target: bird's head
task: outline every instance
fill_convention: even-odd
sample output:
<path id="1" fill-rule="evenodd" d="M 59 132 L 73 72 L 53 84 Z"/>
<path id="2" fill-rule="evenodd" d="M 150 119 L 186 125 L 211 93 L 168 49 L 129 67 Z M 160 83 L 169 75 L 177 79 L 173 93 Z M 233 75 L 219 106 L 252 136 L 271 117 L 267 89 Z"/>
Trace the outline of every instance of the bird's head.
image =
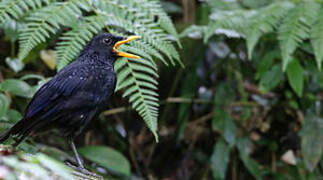
<path id="1" fill-rule="evenodd" d="M 140 58 L 140 56 L 124 52 L 118 50 L 118 47 L 133 40 L 140 38 L 140 36 L 134 36 L 124 37 L 113 35 L 109 33 L 101 33 L 93 38 L 91 42 L 89 44 L 92 49 L 97 52 L 103 52 L 109 56 L 116 58 L 120 57 L 135 58 Z"/>

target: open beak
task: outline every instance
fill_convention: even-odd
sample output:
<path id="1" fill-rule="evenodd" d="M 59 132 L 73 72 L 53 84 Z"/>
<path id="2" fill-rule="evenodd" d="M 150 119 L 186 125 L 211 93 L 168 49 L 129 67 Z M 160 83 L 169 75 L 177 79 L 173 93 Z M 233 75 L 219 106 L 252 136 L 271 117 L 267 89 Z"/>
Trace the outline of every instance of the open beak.
<path id="1" fill-rule="evenodd" d="M 122 52 L 116 49 L 123 44 L 127 43 L 133 40 L 140 38 L 140 36 L 130 36 L 128 37 L 127 38 L 127 39 L 119 41 L 114 45 L 113 49 L 117 54 L 119 56 L 130 58 L 134 58 L 136 59 L 141 57 L 133 54 L 132 54 L 124 52 Z"/>

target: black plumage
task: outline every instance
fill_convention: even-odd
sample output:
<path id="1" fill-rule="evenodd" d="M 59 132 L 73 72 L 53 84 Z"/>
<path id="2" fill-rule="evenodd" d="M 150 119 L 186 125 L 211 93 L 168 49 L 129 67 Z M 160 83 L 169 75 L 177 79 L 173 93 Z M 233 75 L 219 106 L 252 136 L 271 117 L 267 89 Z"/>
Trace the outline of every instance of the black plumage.
<path id="1" fill-rule="evenodd" d="M 114 63 L 118 57 L 122 56 L 134 58 L 139 58 L 137 56 L 122 52 L 117 50 L 118 46 L 125 43 L 138 38 L 138 36 L 133 36 L 126 38 L 112 35 L 108 33 L 102 33 L 93 38 L 85 47 L 78 58 L 72 63 L 64 68 L 55 76 L 38 90 L 30 102 L 25 112 L 24 117 L 0 138 L 0 144 L 11 136 L 15 136 L 16 141 L 15 145 L 19 144 L 29 134 L 53 128 L 58 128 L 62 130 L 64 136 L 68 137 L 71 143 L 73 150 L 77 155 L 73 142 L 73 138 L 82 132 L 85 126 L 101 112 L 106 106 L 115 89 L 117 80 L 114 68 Z M 83 167 L 78 158 L 80 167 Z"/>

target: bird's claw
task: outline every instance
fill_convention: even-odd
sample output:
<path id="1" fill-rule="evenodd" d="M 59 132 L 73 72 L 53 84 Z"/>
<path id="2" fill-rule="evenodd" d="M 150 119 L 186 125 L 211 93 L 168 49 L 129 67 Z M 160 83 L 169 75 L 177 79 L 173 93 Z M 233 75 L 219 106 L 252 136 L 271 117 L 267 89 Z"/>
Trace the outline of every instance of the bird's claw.
<path id="1" fill-rule="evenodd" d="M 73 172 L 73 175 L 77 176 L 81 176 L 81 175 L 82 174 L 84 176 L 84 175 L 88 176 L 93 177 L 99 180 L 103 180 L 103 177 L 99 175 L 98 175 L 95 173 L 91 172 L 88 170 L 82 167 L 75 166 L 69 163 L 69 162 L 65 162 L 67 163 L 65 164 L 77 172 Z M 89 177 L 81 177 L 84 178 L 89 178 Z M 81 173 L 81 174 L 78 174 L 80 173 Z"/>

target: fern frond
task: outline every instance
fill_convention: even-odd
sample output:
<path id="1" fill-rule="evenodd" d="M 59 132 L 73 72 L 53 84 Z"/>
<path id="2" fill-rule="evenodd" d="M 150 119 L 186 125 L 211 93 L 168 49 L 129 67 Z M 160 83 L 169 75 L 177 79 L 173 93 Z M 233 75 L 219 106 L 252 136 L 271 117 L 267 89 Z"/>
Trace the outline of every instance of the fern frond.
<path id="1" fill-rule="evenodd" d="M 23 16 L 26 12 L 42 7 L 43 4 L 47 5 L 51 2 L 48 0 L 2 0 L 0 3 L 0 24 L 7 20 L 12 19 L 10 18 L 18 19 Z"/>
<path id="2" fill-rule="evenodd" d="M 157 0 L 149 0 L 151 1 L 143 0 L 114 0 L 118 3 L 116 4 L 121 4 L 125 6 L 131 7 L 131 9 L 136 15 L 136 17 L 140 17 L 140 16 L 145 18 L 145 21 L 152 26 L 158 26 L 165 31 L 173 36 L 178 45 L 181 47 L 181 44 L 179 40 L 179 36 L 174 26 L 174 25 L 169 17 L 165 12 L 161 6 L 160 2 Z M 155 18 L 157 18 L 157 22 L 155 24 Z"/>
<path id="3" fill-rule="evenodd" d="M 136 7 L 141 7 L 141 11 L 147 11 L 150 16 L 153 17 L 158 17 L 158 23 L 160 26 L 162 28 L 167 32 L 174 36 L 176 41 L 180 48 L 181 47 L 182 47 L 180 42 L 179 40 L 179 36 L 174 26 L 174 25 L 169 17 L 162 8 L 160 3 L 156 0 L 153 0 L 148 3 L 143 0 L 135 0 L 134 3 L 136 3 Z"/>
<path id="4" fill-rule="evenodd" d="M 239 10 L 227 11 L 218 11 L 210 15 L 211 20 L 206 29 L 205 33 L 204 42 L 208 42 L 207 41 L 211 36 L 215 34 L 215 30 L 220 28 L 225 29 L 231 29 L 238 32 L 238 33 L 242 33 L 244 28 L 247 25 L 245 24 L 246 20 L 253 16 L 258 12 L 254 10 L 243 10 L 237 9 Z"/>
<path id="5" fill-rule="evenodd" d="M 192 37 L 190 38 L 198 39 L 204 37 L 204 35 L 207 30 L 207 26 L 205 26 L 199 25 L 201 26 L 196 25 L 192 25 L 190 26 L 180 33 L 180 37 L 182 38 L 185 37 Z"/>
<path id="6" fill-rule="evenodd" d="M 319 69 L 321 70 L 322 63 L 323 57 L 323 22 L 321 18 L 322 16 L 323 18 L 323 9 L 320 9 L 319 13 L 317 17 L 318 17 L 316 21 L 313 25 L 311 32 L 311 41 L 314 51 L 316 59 L 317 64 Z"/>
<path id="7" fill-rule="evenodd" d="M 95 7 L 100 7 L 101 11 L 97 15 L 101 15 L 107 25 L 120 27 L 128 31 L 141 36 L 143 40 L 154 47 L 154 48 L 163 53 L 167 56 L 173 65 L 175 64 L 174 59 L 178 63 L 182 65 L 180 60 L 179 55 L 174 46 L 168 41 L 167 34 L 160 31 L 160 29 L 154 27 L 158 24 L 153 23 L 153 20 L 149 14 L 144 14 L 141 16 L 137 16 L 136 12 L 144 13 L 146 11 L 142 11 L 133 7 L 131 9 L 127 9 L 127 2 L 125 1 L 102 0 L 104 1 L 96 1 L 101 3 L 99 4 L 95 4 L 94 3 Z"/>
<path id="8" fill-rule="evenodd" d="M 123 35 L 131 33 L 142 36 L 140 40 L 132 42 L 128 45 L 124 45 L 121 49 L 140 55 L 142 59 L 134 61 L 118 60 L 115 65 L 117 70 L 118 80 L 118 89 L 125 89 L 123 95 L 129 98 L 132 107 L 138 111 L 154 134 L 157 140 L 158 95 L 155 91 L 157 90 L 158 83 L 156 79 L 158 78 L 156 60 L 161 60 L 165 65 L 178 63 L 183 66 L 178 53 L 172 42 L 176 41 L 181 47 L 177 32 L 171 20 L 161 7 L 160 3 L 156 0 L 109 0 L 91 1 L 87 0 L 51 1 L 45 6 L 40 7 L 39 2 L 43 4 L 45 0 L 35 0 L 35 9 L 32 4 L 27 4 L 27 8 L 20 4 L 18 5 L 26 9 L 33 9 L 25 19 L 27 27 L 23 29 L 19 37 L 20 48 L 18 57 L 21 59 L 25 58 L 34 47 L 43 42 L 62 27 L 70 27 L 62 35 L 59 39 L 56 49 L 57 55 L 57 66 L 58 70 L 75 60 L 86 43 L 95 35 L 105 27 L 107 27 L 111 33 Z M 24 13 L 17 9 L 18 14 L 12 13 L 11 10 L 5 11 L 3 17 L 8 18 L 17 18 Z M 90 15 L 83 13 L 83 11 L 91 11 Z M 0 14 L 3 6 L 1 1 L 0 6 Z M 18 3 L 14 0 L 4 0 L 7 1 Z M 33 0 L 25 0 L 26 3 Z"/>
<path id="9" fill-rule="evenodd" d="M 144 60 L 145 65 L 149 66 L 154 69 L 157 70 L 157 67 L 155 62 L 154 61 L 152 56 L 142 49 L 135 46 L 131 43 L 131 46 L 125 45 L 123 45 L 123 49 L 128 52 L 135 54 L 140 54 L 141 56 L 142 57 L 150 61 L 151 62 L 145 61 Z"/>
<path id="10" fill-rule="evenodd" d="M 61 25 L 68 25 L 72 23 L 77 21 L 77 17 L 82 15 L 81 8 L 86 7 L 81 3 L 85 3 L 81 0 L 82 1 L 74 0 L 64 2 L 59 2 L 51 4 L 50 5 L 40 9 L 32 14 L 27 19 L 27 28 L 23 30 L 19 38 L 20 44 L 20 48 L 18 57 L 21 59 L 25 58 L 30 51 L 36 46 L 41 43 L 46 41 L 46 39 L 50 37 L 50 33 L 55 33 L 57 29 L 59 29 Z"/>
<path id="11" fill-rule="evenodd" d="M 243 26 L 243 31 L 246 35 L 247 44 L 248 50 L 248 54 L 251 59 L 252 56 L 252 52 L 259 39 L 263 34 L 271 32 L 278 26 L 282 17 L 287 14 L 288 10 L 293 7 L 294 7 L 294 4 L 289 2 L 278 2 L 270 5 L 257 11 L 257 13 L 244 22 L 247 24 Z"/>
<path id="12" fill-rule="evenodd" d="M 283 61 L 283 70 L 285 70 L 288 64 L 292 58 L 292 54 L 303 40 L 309 37 L 310 28 L 314 21 L 320 6 L 316 3 L 312 2 L 302 2 L 304 3 L 299 3 L 296 7 L 290 10 L 279 29 L 279 33 L 278 37 L 280 41 L 280 45 Z"/>
<path id="13" fill-rule="evenodd" d="M 109 16 L 105 15 L 106 16 L 96 16 L 88 17 L 84 18 L 84 22 L 80 23 L 78 27 L 76 27 L 72 30 L 64 34 L 60 39 L 64 41 L 59 43 L 56 49 L 58 57 L 58 64 L 57 68 L 60 69 L 74 60 L 77 56 L 87 41 L 93 37 L 93 35 L 100 31 L 104 27 L 105 23 L 118 26 L 118 24 L 124 24 L 119 26 L 126 28 L 127 22 L 123 20 L 124 21 L 116 22 L 119 20 L 115 20 L 110 14 Z M 161 60 L 167 65 L 168 64 L 160 53 L 153 47 L 147 42 L 141 41 L 130 42 L 135 46 L 132 48 L 137 48 L 137 51 L 141 49 L 142 52 L 138 54 L 145 55 L 141 53 L 146 52 L 146 57 L 152 56 L 156 57 Z M 168 45 L 171 47 L 169 50 L 177 51 L 172 47 L 174 46 Z M 138 35 L 144 36 L 142 37 L 147 36 L 144 32 Z M 176 51 L 177 59 L 179 57 Z"/>
<path id="14" fill-rule="evenodd" d="M 160 52 L 159 52 L 150 45 L 149 44 L 142 41 L 134 41 L 132 42 L 131 43 L 132 47 L 134 47 L 138 49 L 140 49 L 144 51 L 151 56 L 156 58 L 160 60 L 166 65 L 168 66 L 168 63 L 167 62 Z"/>
<path id="15" fill-rule="evenodd" d="M 173 65 L 175 65 L 175 63 L 174 59 L 179 63 L 182 65 L 179 55 L 175 48 L 172 44 L 167 41 L 161 40 L 159 36 L 152 30 L 148 29 L 144 26 L 138 27 L 133 26 L 130 22 L 126 20 L 104 12 L 100 12 L 101 17 L 107 25 L 112 26 L 119 27 L 123 29 L 125 29 L 134 34 L 140 35 L 142 38 L 140 39 L 149 44 L 154 48 L 163 53 L 168 57 Z"/>
<path id="16" fill-rule="evenodd" d="M 95 33 L 96 34 L 104 27 L 104 23 L 100 23 L 100 19 L 97 18 L 99 17 L 94 16 L 90 16 L 85 18 L 84 19 L 78 26 L 74 26 L 74 29 L 63 34 L 64 35 L 60 38 L 61 42 L 58 43 L 56 49 L 58 61 L 57 62 L 57 69 L 59 70 L 65 66 L 73 61 L 78 55 L 83 48 L 86 43 L 91 40 Z"/>
<path id="17" fill-rule="evenodd" d="M 121 89 L 126 88 L 123 97 L 128 97 L 133 109 L 135 109 L 143 118 L 149 128 L 153 133 L 158 142 L 157 129 L 158 107 L 159 107 L 158 100 L 158 94 L 153 91 L 157 89 L 158 82 L 155 80 L 158 76 L 156 70 L 157 66 L 152 69 L 150 66 L 155 66 L 152 63 L 151 65 L 149 60 L 145 59 L 127 60 L 121 59 L 115 63 L 115 67 L 118 77 L 117 90 Z M 141 63 L 145 64 L 144 66 L 137 63 Z M 146 64 L 150 64 L 148 67 Z"/>

